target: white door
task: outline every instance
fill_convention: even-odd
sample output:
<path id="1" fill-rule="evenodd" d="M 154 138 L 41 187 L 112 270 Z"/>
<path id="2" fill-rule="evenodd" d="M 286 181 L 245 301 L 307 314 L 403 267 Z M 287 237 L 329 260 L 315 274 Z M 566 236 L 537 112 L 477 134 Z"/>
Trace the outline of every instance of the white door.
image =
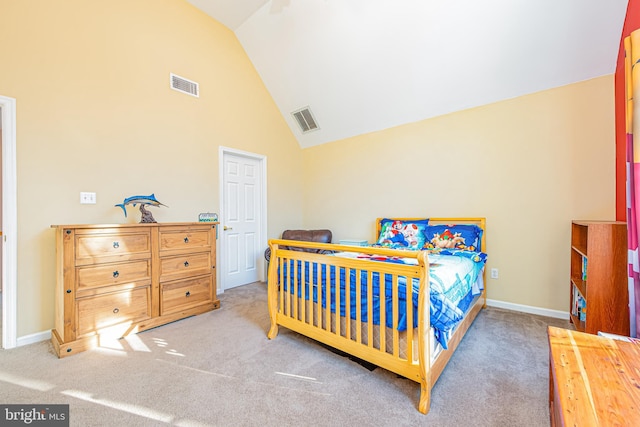
<path id="1" fill-rule="evenodd" d="M 1 185 L 1 222 L 2 236 L 0 236 L 1 256 L 2 306 L 1 314 L 2 318 L 2 348 L 9 349 L 17 346 L 17 240 L 16 236 L 17 224 L 16 143 L 16 99 L 5 97 L 0 95 L 0 130 L 2 134 Z"/>
<path id="2" fill-rule="evenodd" d="M 222 234 L 221 243 L 221 280 L 223 289 L 228 289 L 260 280 L 259 273 L 259 266 L 263 264 L 260 259 L 262 214 L 263 205 L 262 201 L 263 187 L 263 160 L 259 156 L 254 157 L 248 153 L 234 152 L 222 150 L 223 175 L 221 215 L 219 230 Z"/>

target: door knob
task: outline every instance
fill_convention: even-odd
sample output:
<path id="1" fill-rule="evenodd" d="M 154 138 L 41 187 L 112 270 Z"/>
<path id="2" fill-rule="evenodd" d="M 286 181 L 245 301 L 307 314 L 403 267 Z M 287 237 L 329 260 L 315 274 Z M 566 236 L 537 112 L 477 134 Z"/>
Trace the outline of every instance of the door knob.
<path id="1" fill-rule="evenodd" d="M 223 230 L 227 231 L 225 230 L 231 230 L 234 228 L 225 226 L 224 225 Z"/>

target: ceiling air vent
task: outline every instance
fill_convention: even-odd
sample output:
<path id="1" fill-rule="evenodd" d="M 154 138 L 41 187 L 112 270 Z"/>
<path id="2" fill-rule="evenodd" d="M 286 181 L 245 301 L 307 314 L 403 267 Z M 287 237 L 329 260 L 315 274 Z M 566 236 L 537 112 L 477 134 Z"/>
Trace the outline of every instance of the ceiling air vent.
<path id="1" fill-rule="evenodd" d="M 171 73 L 170 74 L 170 84 L 172 89 L 176 90 L 195 97 L 199 97 L 199 87 L 198 83 L 189 80 Z"/>
<path id="2" fill-rule="evenodd" d="M 311 112 L 310 108 L 308 106 L 299 110 L 292 112 L 292 114 L 298 123 L 303 133 L 309 132 L 315 130 L 319 128 L 316 121 Z"/>

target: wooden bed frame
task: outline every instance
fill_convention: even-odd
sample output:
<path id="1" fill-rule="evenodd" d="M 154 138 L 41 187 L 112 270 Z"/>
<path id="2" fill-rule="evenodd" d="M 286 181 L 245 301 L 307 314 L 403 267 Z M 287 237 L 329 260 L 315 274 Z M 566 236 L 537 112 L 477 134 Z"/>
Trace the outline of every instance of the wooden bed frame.
<path id="1" fill-rule="evenodd" d="M 268 304 L 271 323 L 267 338 L 272 339 L 276 337 L 279 325 L 419 383 L 420 391 L 418 410 L 426 415 L 430 406 L 430 392 L 463 337 L 480 311 L 486 304 L 486 287 L 468 309 L 464 319 L 457 325 L 448 343 L 448 349 L 440 351 L 434 359 L 431 354 L 432 338 L 430 325 L 429 306 L 428 256 L 426 251 L 407 251 L 373 247 L 364 247 L 274 239 L 269 241 L 271 249 L 271 259 L 268 274 Z M 399 311 L 397 285 L 399 277 L 405 276 L 408 284 L 414 278 L 420 280 L 418 299 L 418 312 L 414 313 L 413 304 L 407 304 L 407 324 L 412 325 L 416 315 L 419 327 L 400 332 L 395 328 L 387 328 L 373 324 L 372 315 L 367 322 L 361 318 L 361 270 L 367 275 L 367 294 L 372 295 L 372 273 L 391 275 L 393 286 L 392 296 L 394 317 Z M 356 304 L 356 319 L 323 308 L 306 295 L 307 290 L 302 285 L 307 273 L 296 265 L 305 265 L 305 262 L 356 270 L 355 283 L 347 279 L 345 287 L 355 286 L 356 301 L 351 301 L 350 292 L 343 293 L 346 307 Z M 398 264 L 365 259 L 283 249 L 288 246 L 357 254 L 396 256 L 417 259 L 417 265 Z M 476 224 L 484 230 L 481 249 L 486 253 L 486 239 L 485 218 L 429 218 L 429 224 Z M 298 298 L 294 296 L 278 283 L 278 272 L 286 268 L 292 265 L 291 271 L 294 289 L 300 289 Z M 380 325 L 385 325 L 385 309 L 380 309 Z M 317 302 L 322 300 L 322 286 L 317 286 Z M 407 300 L 412 298 L 412 286 L 406 286 Z M 366 312 L 372 313 L 371 297 L 367 302 Z M 379 234 L 381 218 L 376 221 L 376 239 Z M 325 280 L 325 289 L 330 289 L 331 283 Z M 393 218 L 405 221 L 419 218 Z M 340 295 L 338 291 L 336 305 L 340 305 Z M 318 268 L 317 283 L 322 281 Z"/>

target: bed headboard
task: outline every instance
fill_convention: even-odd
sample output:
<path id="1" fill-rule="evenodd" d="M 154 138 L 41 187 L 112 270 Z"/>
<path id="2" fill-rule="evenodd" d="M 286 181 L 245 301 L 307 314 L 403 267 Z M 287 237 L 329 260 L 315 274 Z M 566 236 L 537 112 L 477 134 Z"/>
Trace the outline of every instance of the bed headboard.
<path id="1" fill-rule="evenodd" d="M 429 225 L 442 225 L 465 224 L 469 224 L 476 225 L 483 230 L 481 242 L 481 251 L 486 253 L 486 218 L 482 217 L 471 217 L 435 218 L 429 217 Z M 376 233 L 374 237 L 374 242 L 377 241 L 381 231 L 381 223 L 383 219 L 390 219 L 408 222 L 422 220 L 424 220 L 428 217 L 386 217 L 384 218 L 377 218 L 376 223 Z"/>

